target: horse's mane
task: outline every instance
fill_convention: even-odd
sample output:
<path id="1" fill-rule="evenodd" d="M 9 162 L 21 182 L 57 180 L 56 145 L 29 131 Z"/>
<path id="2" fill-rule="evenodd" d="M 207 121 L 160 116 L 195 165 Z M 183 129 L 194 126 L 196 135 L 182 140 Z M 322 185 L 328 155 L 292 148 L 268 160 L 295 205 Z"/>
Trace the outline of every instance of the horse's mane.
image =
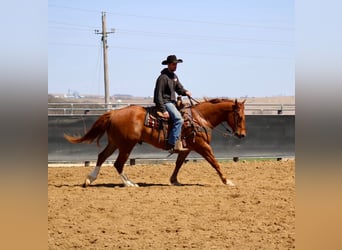
<path id="1" fill-rule="evenodd" d="M 194 105 L 196 106 L 207 103 L 215 104 L 225 102 L 234 102 L 234 100 L 227 98 L 208 98 L 204 97 L 203 99 L 204 100 Z"/>
<path id="2" fill-rule="evenodd" d="M 232 99 L 226 98 L 211 98 L 213 99 L 204 98 L 204 102 L 208 102 L 213 103 L 213 104 L 222 102 L 233 101 Z"/>

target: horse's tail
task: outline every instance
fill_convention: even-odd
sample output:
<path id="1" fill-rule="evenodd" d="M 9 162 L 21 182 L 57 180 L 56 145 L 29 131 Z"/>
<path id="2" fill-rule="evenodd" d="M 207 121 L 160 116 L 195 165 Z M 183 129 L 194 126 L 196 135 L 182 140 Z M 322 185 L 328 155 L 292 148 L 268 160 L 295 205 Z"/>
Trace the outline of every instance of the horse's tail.
<path id="1" fill-rule="evenodd" d="M 64 138 L 70 142 L 73 143 L 80 143 L 84 142 L 89 144 L 93 142 L 96 138 L 97 142 L 97 146 L 98 145 L 101 138 L 107 130 L 110 124 L 110 112 L 107 112 L 98 118 L 91 128 L 86 134 L 81 137 L 75 137 L 65 134 L 64 133 Z"/>

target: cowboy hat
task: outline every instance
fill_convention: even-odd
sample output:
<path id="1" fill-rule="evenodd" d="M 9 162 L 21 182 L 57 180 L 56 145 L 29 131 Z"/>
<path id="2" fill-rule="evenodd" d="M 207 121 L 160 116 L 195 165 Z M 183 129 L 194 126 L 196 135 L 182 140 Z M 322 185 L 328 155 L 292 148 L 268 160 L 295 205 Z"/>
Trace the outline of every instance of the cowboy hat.
<path id="1" fill-rule="evenodd" d="M 166 60 L 162 61 L 162 65 L 167 65 L 171 63 L 181 63 L 184 61 L 181 59 L 177 59 L 176 55 L 169 55 Z"/>

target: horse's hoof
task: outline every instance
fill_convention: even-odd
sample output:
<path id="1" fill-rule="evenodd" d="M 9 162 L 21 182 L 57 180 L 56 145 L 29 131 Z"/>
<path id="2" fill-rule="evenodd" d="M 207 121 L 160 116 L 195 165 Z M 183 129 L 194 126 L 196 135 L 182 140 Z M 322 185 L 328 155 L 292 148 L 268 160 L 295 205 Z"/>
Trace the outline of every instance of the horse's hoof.
<path id="1" fill-rule="evenodd" d="M 229 186 L 234 187 L 236 186 L 232 181 L 228 180 L 227 181 L 226 179 L 225 184 Z"/>
<path id="2" fill-rule="evenodd" d="M 171 182 L 171 185 L 174 186 L 182 186 L 182 184 L 177 181 L 175 182 Z"/>
<path id="3" fill-rule="evenodd" d="M 131 182 L 127 183 L 124 183 L 124 186 L 127 187 L 139 187 L 139 185 L 135 183 Z"/>
<path id="4" fill-rule="evenodd" d="M 84 188 L 88 187 L 91 183 L 91 181 L 87 178 L 84 183 L 83 186 Z"/>

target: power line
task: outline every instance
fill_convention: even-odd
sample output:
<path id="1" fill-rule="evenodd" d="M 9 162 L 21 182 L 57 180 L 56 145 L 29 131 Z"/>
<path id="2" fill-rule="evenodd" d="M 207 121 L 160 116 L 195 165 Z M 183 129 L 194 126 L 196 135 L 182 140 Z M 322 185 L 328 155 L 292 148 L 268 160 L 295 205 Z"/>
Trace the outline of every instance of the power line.
<path id="1" fill-rule="evenodd" d="M 91 44 L 74 43 L 62 42 L 48 42 L 48 45 L 55 46 L 68 46 L 83 47 L 97 47 L 97 45 Z"/>
<path id="2" fill-rule="evenodd" d="M 236 26 L 244 28 L 253 28 L 272 29 L 289 30 L 293 30 L 295 29 L 290 27 L 276 26 L 260 25 L 252 24 L 248 24 L 230 23 L 218 22 L 202 20 L 182 19 L 173 18 L 161 17 L 150 16 L 131 14 L 124 14 L 116 12 L 107 12 L 109 13 L 118 16 L 126 16 L 140 18 L 149 19 L 160 20 L 176 22 L 190 23 L 207 24 L 211 25 L 232 26 Z"/>
<path id="3" fill-rule="evenodd" d="M 66 22 L 62 22 L 51 20 L 49 21 L 48 22 L 48 23 L 60 25 L 64 25 L 61 27 L 69 27 L 67 26 L 75 27 L 88 28 L 93 29 L 97 29 L 100 27 L 98 26 L 92 26 L 81 24 L 70 23 Z M 50 25 L 49 27 L 51 27 Z"/>
<path id="4" fill-rule="evenodd" d="M 232 23 L 219 22 L 203 20 L 182 19 L 176 18 L 160 17 L 154 16 L 140 15 L 124 13 L 114 12 L 107 11 L 106 13 L 118 16 L 122 16 L 138 18 L 145 19 L 150 19 L 162 21 L 168 21 L 177 22 L 190 23 L 207 24 L 211 25 L 230 26 L 235 26 L 243 28 L 255 28 L 268 29 L 289 30 L 294 30 L 294 28 L 292 27 L 277 26 L 265 25 L 250 24 Z M 78 11 L 85 12 L 89 12 L 98 13 L 102 11 L 97 10 L 93 10 L 81 8 L 72 7 L 68 6 L 64 6 L 52 4 L 47 5 L 50 7 L 56 8 L 60 8 Z"/>
<path id="5" fill-rule="evenodd" d="M 208 36 L 193 34 L 175 33 L 155 32 L 147 31 L 129 30 L 121 29 L 117 29 L 117 33 L 120 34 L 136 35 L 158 37 L 163 37 L 177 39 L 203 40 L 218 41 L 226 42 L 228 41 L 232 42 L 257 43 L 269 43 L 277 45 L 291 45 L 292 41 L 270 40 L 257 39 L 247 38 L 222 37 L 212 36 Z"/>
<path id="6" fill-rule="evenodd" d="M 228 57 L 250 58 L 261 59 L 265 59 L 286 60 L 292 60 L 295 58 L 294 57 L 272 56 L 247 55 L 235 54 L 220 53 L 206 52 L 200 51 L 202 52 L 194 51 L 180 51 L 180 53 L 187 54 L 198 55 Z M 132 50 L 143 53 L 146 52 L 164 52 L 163 50 L 159 50 L 155 49 L 131 47 L 116 45 L 118 46 L 112 46 L 112 45 L 109 47 L 116 49 L 128 50 Z M 50 42 L 52 43 L 48 43 L 48 45 L 57 46 L 66 46 L 85 47 L 97 47 L 97 45 L 88 44 L 66 43 Z"/>
<path id="7" fill-rule="evenodd" d="M 49 26 L 49 29 L 63 30 L 72 31 L 82 31 L 89 32 L 93 30 L 94 29 L 86 28 L 80 28 L 70 27 L 54 26 Z"/>
<path id="8" fill-rule="evenodd" d="M 141 36 L 150 37 L 154 37 L 178 39 L 201 40 L 211 41 L 216 42 L 224 42 L 247 43 L 251 43 L 268 44 L 284 46 L 293 46 L 293 41 L 269 40 L 260 39 L 246 38 L 223 37 L 211 36 L 207 36 L 195 34 L 173 33 L 160 32 L 148 31 L 130 30 L 122 29 L 116 29 L 117 33 L 123 35 Z M 56 26 L 49 26 L 49 28 L 55 29 L 66 30 L 89 31 L 93 27 L 84 25 L 82 25 L 88 28 L 75 28 L 78 27 L 83 27 L 81 25 L 67 24 L 72 27 Z"/>
<path id="9" fill-rule="evenodd" d="M 95 10 L 86 9 L 82 8 L 71 7 L 69 6 L 65 6 L 53 4 L 48 4 L 49 7 L 58 8 L 67 9 L 79 11 L 84 12 L 100 13 L 101 13 L 101 11 Z"/>
<path id="10" fill-rule="evenodd" d="M 293 57 L 269 56 L 249 55 L 234 54 L 216 53 L 208 52 L 186 51 L 179 51 L 180 53 L 198 55 L 212 56 L 227 57 L 251 58 L 260 59 L 265 59 L 286 60 L 292 60 L 295 58 Z M 109 46 L 112 48 L 126 50 L 132 50 L 143 53 L 146 52 L 160 52 L 165 53 L 165 50 L 159 50 L 155 49 L 131 47 L 123 46 L 111 46 L 113 45 Z M 70 43 L 66 43 L 50 42 L 52 43 L 48 43 L 48 45 L 57 46 L 67 46 L 86 47 L 97 47 L 97 45 L 84 44 Z"/>

